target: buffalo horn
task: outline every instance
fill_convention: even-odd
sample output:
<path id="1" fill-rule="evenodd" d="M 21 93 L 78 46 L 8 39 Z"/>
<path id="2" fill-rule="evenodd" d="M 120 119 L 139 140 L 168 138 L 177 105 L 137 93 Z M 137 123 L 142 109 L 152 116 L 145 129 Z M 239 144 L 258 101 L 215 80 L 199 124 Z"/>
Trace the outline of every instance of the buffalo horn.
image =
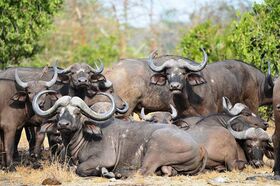
<path id="1" fill-rule="evenodd" d="M 24 89 L 28 87 L 28 83 L 24 82 L 19 78 L 18 71 L 19 70 L 15 69 L 15 79 L 17 84 Z"/>
<path id="2" fill-rule="evenodd" d="M 94 120 L 101 121 L 103 121 L 108 119 L 115 113 L 116 107 L 114 100 L 114 97 L 113 99 L 112 95 L 102 92 L 101 92 L 97 94 L 103 95 L 109 98 L 111 102 L 111 106 L 112 105 L 110 109 L 107 113 L 104 113 L 100 114 L 94 111 L 88 107 L 88 106 L 81 98 L 77 97 L 73 97 L 71 100 L 71 105 L 79 107 L 83 112 L 86 116 Z"/>
<path id="3" fill-rule="evenodd" d="M 223 97 L 223 108 L 225 112 L 232 116 L 235 116 L 241 113 L 243 109 L 244 110 L 246 107 L 247 109 L 247 106 L 241 103 L 236 103 L 233 107 L 232 105 L 228 98 L 227 97 Z"/>
<path id="4" fill-rule="evenodd" d="M 89 65 L 88 65 L 90 69 L 90 71 L 96 74 L 97 74 L 101 73 L 104 69 L 104 65 L 100 60 L 100 68 L 95 62 L 95 67 L 97 68 L 94 68 Z"/>
<path id="5" fill-rule="evenodd" d="M 171 115 L 172 119 L 175 119 L 176 118 L 178 114 L 177 115 L 177 110 L 175 109 L 173 105 L 170 104 L 171 109 L 172 111 Z"/>
<path id="6" fill-rule="evenodd" d="M 178 60 L 179 62 L 183 61 L 181 68 L 186 68 L 191 71 L 195 72 L 200 71 L 207 65 L 208 57 L 206 53 L 202 47 L 201 49 L 204 55 L 204 59 L 202 63 L 198 64 L 195 62 L 188 60 Z M 159 72 L 165 69 L 166 68 L 170 67 L 175 63 L 172 61 L 167 61 L 163 64 L 161 66 L 157 66 L 153 63 L 153 59 L 156 53 L 156 51 L 153 51 L 150 55 L 148 60 L 148 64 L 151 69 L 156 72 Z"/>
<path id="7" fill-rule="evenodd" d="M 124 107 L 122 108 L 120 108 L 116 107 L 116 111 L 121 114 L 123 114 L 127 112 L 129 108 L 129 107 L 128 103 L 124 101 L 124 105 L 123 103 Z"/>
<path id="8" fill-rule="evenodd" d="M 56 83 L 58 75 L 58 70 L 56 66 L 53 66 L 54 73 L 53 77 L 50 81 L 46 82 L 45 81 L 45 86 L 49 88 L 50 87 L 54 85 Z"/>
<path id="9" fill-rule="evenodd" d="M 58 69 L 57 72 L 59 74 L 67 74 L 71 72 L 71 69 L 72 65 L 71 65 L 65 69 L 62 70 Z"/>
<path id="10" fill-rule="evenodd" d="M 142 107 L 140 116 L 141 118 L 142 119 L 146 121 L 152 121 L 152 116 L 150 115 L 145 115 L 144 107 Z"/>
<path id="11" fill-rule="evenodd" d="M 240 116 L 236 116 L 232 118 L 227 122 L 227 127 L 230 132 L 236 139 L 241 139 L 239 140 L 246 139 L 254 139 L 267 140 L 271 141 L 271 139 L 267 133 L 262 129 L 261 128 L 257 128 L 251 127 L 243 131 L 236 131 L 232 129 L 231 124 L 232 121 L 239 117 Z"/>
<path id="12" fill-rule="evenodd" d="M 32 105 L 34 112 L 40 116 L 47 117 L 51 116 L 55 114 L 55 112 L 59 106 L 65 106 L 70 103 L 71 97 L 69 96 L 64 96 L 58 99 L 52 107 L 45 111 L 41 110 L 38 103 L 39 98 L 44 94 L 49 93 L 54 93 L 57 91 L 51 90 L 45 90 L 40 92 L 33 98 Z"/>

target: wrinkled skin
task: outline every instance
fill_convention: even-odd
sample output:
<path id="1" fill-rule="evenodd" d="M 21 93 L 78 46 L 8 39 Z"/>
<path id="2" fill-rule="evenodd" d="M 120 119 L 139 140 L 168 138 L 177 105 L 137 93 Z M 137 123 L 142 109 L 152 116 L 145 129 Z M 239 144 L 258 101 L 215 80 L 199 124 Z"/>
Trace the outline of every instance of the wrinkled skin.
<path id="1" fill-rule="evenodd" d="M 14 171 L 15 169 L 13 162 L 13 157 L 15 142 L 15 137 L 17 129 L 22 128 L 27 120 L 34 114 L 31 107 L 31 101 L 34 95 L 42 90 L 46 90 L 48 87 L 45 86 L 44 82 L 40 81 L 34 81 L 34 79 L 40 79 L 40 75 L 35 73 L 30 74 L 30 71 L 28 76 L 24 76 L 23 80 L 27 81 L 28 78 L 28 87 L 24 90 L 15 83 L 14 78 L 9 80 L 9 76 L 15 76 L 15 69 L 13 68 L 5 71 L 3 75 L 0 80 L 0 87 L 5 87 L 0 89 L 0 95 L 1 93 L 0 102 L 0 129 L 3 130 L 4 137 L 3 142 L 4 140 L 4 147 L 6 154 L 6 158 L 5 167 L 7 167 L 7 170 Z M 19 77 L 23 74 L 19 72 Z M 29 80 L 33 78 L 33 80 Z"/>
<path id="2" fill-rule="evenodd" d="M 68 147 L 66 150 L 67 155 L 71 157 L 73 163 L 77 165 L 76 173 L 80 176 L 101 176 L 101 169 L 105 168 L 111 172 L 127 177 L 138 170 L 142 175 L 149 175 L 154 173 L 160 169 L 163 173 L 172 176 L 174 172 L 184 174 L 195 174 L 204 169 L 207 154 L 204 148 L 198 145 L 183 131 L 175 127 L 164 125 L 153 125 L 146 123 L 142 124 L 115 119 L 111 119 L 101 125 L 97 125 L 92 121 L 83 116 L 78 108 L 70 105 L 61 108 L 57 117 L 58 122 L 54 127 L 48 127 L 47 129 L 57 128 L 61 132 L 64 146 Z"/>
<path id="3" fill-rule="evenodd" d="M 278 78 L 274 81 L 273 98 L 273 109 L 275 120 L 275 130 L 272 138 L 275 151 L 275 158 L 274 156 L 275 163 L 273 168 L 274 174 L 275 179 L 280 180 L 280 95 L 280 78 Z"/>
<path id="4" fill-rule="evenodd" d="M 181 69 L 174 69 L 170 68 L 160 73 L 155 73 L 149 68 L 145 59 L 134 60 L 130 59 L 124 59 L 111 67 L 105 74 L 106 78 L 113 82 L 115 92 L 125 101 L 129 103 L 130 108 L 127 113 L 128 115 L 135 111 L 139 111 L 143 106 L 147 111 L 165 111 L 169 110 L 169 103 L 173 104 L 177 110 L 180 117 L 206 115 L 222 111 L 221 97 L 226 96 L 234 103 L 238 102 L 246 104 L 256 114 L 259 106 L 272 103 L 271 87 L 267 85 L 266 77 L 257 69 L 243 62 L 231 60 L 222 62 L 218 62 L 207 65 L 201 72 L 188 72 Z M 173 56 L 162 56 L 154 59 L 155 64 L 161 64 L 170 59 L 178 59 L 183 57 Z M 177 91 L 175 87 L 177 81 L 182 83 Z M 172 74 L 179 74 L 178 78 L 170 75 Z M 187 77 L 187 81 L 182 80 Z M 219 73 L 216 72 L 218 68 Z M 263 128 L 266 126 L 259 126 Z"/>

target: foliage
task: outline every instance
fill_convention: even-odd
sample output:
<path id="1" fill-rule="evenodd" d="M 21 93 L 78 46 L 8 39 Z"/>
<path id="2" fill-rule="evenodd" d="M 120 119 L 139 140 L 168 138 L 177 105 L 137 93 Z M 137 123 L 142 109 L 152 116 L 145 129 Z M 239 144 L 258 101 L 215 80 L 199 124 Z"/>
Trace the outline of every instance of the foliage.
<path id="1" fill-rule="evenodd" d="M 111 62 L 113 62 L 117 61 L 119 53 L 118 54 L 118 49 L 116 43 L 116 39 L 112 36 L 111 36 L 107 38 L 106 37 L 100 38 L 93 42 L 92 45 L 87 45 L 79 47 L 78 47 L 74 53 L 73 60 L 74 61 L 79 62 L 77 61 L 82 61 L 86 62 L 91 65 L 93 65 L 96 61 L 100 60 L 105 64 L 103 65 L 107 65 Z"/>
<path id="2" fill-rule="evenodd" d="M 62 4 L 62 0 L 19 0 L 2 0 L 0 3 L 0 24 L 2 28 L 0 30 L 0 60 L 2 68 L 9 64 L 18 64 L 21 59 L 25 57 L 30 57 L 39 52 L 43 48 L 38 43 L 38 39 L 43 35 L 46 29 L 52 21 L 52 17 L 58 10 Z"/>
<path id="3" fill-rule="evenodd" d="M 277 65 L 280 58 L 280 24 L 279 20 L 280 14 L 280 5 L 278 0 L 265 0 L 263 4 L 255 4 L 252 11 L 248 13 L 243 14 L 239 22 L 233 22 L 233 29 L 232 33 L 230 37 L 231 46 L 237 58 L 254 65 L 259 68 L 263 70 L 263 71 L 267 69 L 267 61 L 271 61 L 271 63 L 274 64 L 273 68 Z"/>
<path id="4" fill-rule="evenodd" d="M 267 61 L 271 61 L 274 73 L 280 57 L 280 24 L 279 20 L 280 14 L 280 5 L 278 0 L 266 0 L 261 4 L 254 4 L 252 11 L 242 14 L 239 21 L 234 21 L 223 29 L 222 24 L 218 23 L 213 24 L 209 21 L 199 24 L 186 33 L 181 42 L 179 48 L 183 50 L 183 55 L 196 60 L 201 59 L 201 54 L 197 48 L 204 47 L 209 55 L 209 60 L 210 62 L 228 59 L 237 59 L 251 64 L 265 72 L 267 68 Z"/>
<path id="5" fill-rule="evenodd" d="M 196 61 L 200 61 L 201 60 L 203 56 L 200 51 L 199 48 L 204 48 L 208 55 L 209 61 L 210 62 L 212 62 L 222 60 L 227 56 L 225 41 L 223 33 L 221 29 L 220 25 L 213 25 L 210 20 L 205 22 L 201 24 L 200 24 L 189 31 L 183 38 L 180 44 L 180 46 L 183 50 L 183 55 L 186 56 L 191 59 Z"/>

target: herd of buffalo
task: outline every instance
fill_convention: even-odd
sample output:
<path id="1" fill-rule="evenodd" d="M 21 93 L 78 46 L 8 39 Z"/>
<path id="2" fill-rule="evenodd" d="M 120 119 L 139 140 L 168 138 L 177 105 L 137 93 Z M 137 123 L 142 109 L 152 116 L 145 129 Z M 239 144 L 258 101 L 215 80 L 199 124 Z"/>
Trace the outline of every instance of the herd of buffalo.
<path id="1" fill-rule="evenodd" d="M 156 52 L 152 52 L 147 59 L 123 59 L 116 63 L 112 67 L 105 70 L 101 61 L 93 67 L 85 63 L 76 63 L 64 69 L 55 66 L 40 68 L 25 67 L 9 68 L 0 72 L 0 135 L 1 167 L 8 171 L 16 171 L 14 160 L 19 154 L 17 147 L 20 139 L 22 130 L 25 129 L 27 138 L 29 142 L 29 154 L 36 162 L 41 158 L 43 140 L 47 135 L 52 156 L 58 156 L 60 161 L 68 162 L 69 166 L 76 166 L 76 173 L 80 176 L 101 176 L 109 178 L 124 178 L 136 172 L 146 175 L 154 174 L 171 176 L 178 175 L 194 175 L 206 169 L 221 171 L 242 170 L 248 164 L 256 168 L 264 166 L 263 155 L 275 160 L 274 170 L 274 179 L 280 179 L 280 78 L 273 78 L 270 73 L 270 66 L 266 75 L 256 68 L 241 61 L 229 60 L 207 64 L 208 58 L 206 53 L 202 48 L 203 61 L 199 63 L 183 57 L 171 55 L 158 56 Z M 266 133 L 268 123 L 257 115 L 258 107 L 264 105 L 273 105 L 275 121 L 275 132 L 272 138 Z M 141 121 L 137 121 L 131 116 L 134 112 L 139 114 Z"/>

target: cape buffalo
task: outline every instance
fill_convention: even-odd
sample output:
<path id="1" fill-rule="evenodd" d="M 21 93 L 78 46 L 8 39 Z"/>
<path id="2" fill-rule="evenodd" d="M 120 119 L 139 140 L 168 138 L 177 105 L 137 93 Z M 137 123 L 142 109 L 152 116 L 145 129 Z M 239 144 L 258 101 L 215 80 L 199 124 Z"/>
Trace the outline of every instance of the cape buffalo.
<path id="1" fill-rule="evenodd" d="M 273 111 L 275 119 L 275 130 L 272 138 L 275 151 L 275 157 L 274 159 L 275 161 L 273 169 L 274 173 L 274 177 L 275 179 L 280 180 L 280 79 L 279 77 L 272 83 L 274 84 L 273 95 Z"/>
<path id="2" fill-rule="evenodd" d="M 273 158 L 273 147 L 269 144 L 270 138 L 264 130 L 260 128 L 255 128 L 263 122 L 263 120 L 249 110 L 244 104 L 238 103 L 232 106 L 228 98 L 223 97 L 223 103 L 224 113 L 214 114 L 204 117 L 196 117 L 182 118 L 170 121 L 171 122 L 187 132 L 200 144 L 204 144 L 208 152 L 208 159 L 207 168 L 214 168 L 220 170 L 224 170 L 226 167 L 229 171 L 235 168 L 241 169 L 244 168 L 244 163 L 248 160 L 251 165 L 255 167 L 259 167 L 263 165 L 263 157 L 264 153 L 269 159 Z M 148 118 L 157 118 L 157 121 L 161 122 L 167 119 L 162 118 L 163 114 L 159 112 L 153 112 L 148 115 L 142 114 L 141 118 L 145 119 Z M 165 111 L 164 118 L 168 115 Z"/>
<path id="3" fill-rule="evenodd" d="M 94 68 L 89 65 L 85 63 L 76 63 L 71 65 L 65 69 L 58 72 L 60 80 L 68 85 L 68 92 L 63 95 L 77 96 L 84 100 L 88 105 L 92 105 L 97 102 L 101 99 L 98 95 L 95 97 L 97 91 L 112 93 L 116 101 L 117 107 L 117 111 L 122 114 L 128 110 L 128 105 L 125 101 L 124 103 L 121 98 L 113 92 L 112 85 L 111 81 L 107 80 L 102 74 L 104 67 L 103 63 L 101 62 L 99 68 L 96 64 L 96 68 Z"/>
<path id="4" fill-rule="evenodd" d="M 204 52 L 204 59 L 202 64 L 197 64 L 185 58 L 178 56 L 166 55 L 154 58 L 154 54 L 151 55 L 149 59 L 124 59 L 113 65 L 110 69 L 105 72 L 106 77 L 113 82 L 114 90 L 124 101 L 128 102 L 130 108 L 126 114 L 129 115 L 134 111 L 138 111 L 143 107 L 149 111 L 166 111 L 170 109 L 169 104 L 174 105 L 178 112 L 178 117 L 205 115 L 222 111 L 221 97 L 226 96 L 234 103 L 238 102 L 246 104 L 253 112 L 257 112 L 258 106 L 272 103 L 271 87 L 267 83 L 267 79 L 264 74 L 254 67 L 240 61 L 230 60 L 214 63 L 206 66 L 207 55 Z M 182 68 L 187 63 L 199 68 L 197 69 Z M 265 128 L 264 124 L 260 127 Z"/>
<path id="5" fill-rule="evenodd" d="M 51 108 L 45 111 L 41 110 L 38 105 L 38 101 L 42 95 L 49 91 L 43 91 L 35 97 L 33 104 L 33 108 L 37 114 L 45 117 L 57 114 L 58 123 L 44 128 L 47 130 L 55 127 L 61 132 L 64 144 L 67 149 L 67 153 L 71 158 L 73 163 L 77 165 L 76 173 L 81 176 L 99 176 L 103 173 L 104 177 L 104 168 L 116 173 L 126 176 L 138 170 L 144 175 L 152 174 L 159 170 L 166 174 L 171 175 L 175 173 L 173 171 L 184 174 L 194 174 L 203 170 L 207 159 L 207 153 L 203 146 L 198 145 L 188 134 L 178 128 L 165 125 L 154 125 L 146 123 L 142 124 L 115 119 L 110 117 L 115 113 L 115 105 L 113 97 L 105 93 L 100 93 L 110 99 L 112 105 L 108 112 L 100 114 L 92 110 L 86 105 L 84 101 L 77 97 L 66 96 L 59 98 Z M 111 118 L 101 125 L 100 121 Z M 110 177 L 115 176 L 110 173 Z"/>
<path id="6" fill-rule="evenodd" d="M 54 73 L 53 77 L 50 81 L 36 80 L 29 81 L 25 82 L 21 80 L 17 69 L 14 70 L 14 80 L 3 78 L 0 79 L 0 96 L 0 128 L 3 132 L 3 140 L 6 160 L 5 165 L 7 169 L 11 171 L 15 170 L 13 163 L 13 157 L 15 138 L 16 130 L 21 128 L 34 114 L 31 106 L 31 102 L 35 94 L 42 90 L 45 90 L 52 86 L 56 83 L 57 77 L 57 69 L 58 68 L 54 67 Z M 29 72 L 29 77 L 38 78 L 35 74 Z M 41 101 L 40 105 L 44 104 Z"/>

